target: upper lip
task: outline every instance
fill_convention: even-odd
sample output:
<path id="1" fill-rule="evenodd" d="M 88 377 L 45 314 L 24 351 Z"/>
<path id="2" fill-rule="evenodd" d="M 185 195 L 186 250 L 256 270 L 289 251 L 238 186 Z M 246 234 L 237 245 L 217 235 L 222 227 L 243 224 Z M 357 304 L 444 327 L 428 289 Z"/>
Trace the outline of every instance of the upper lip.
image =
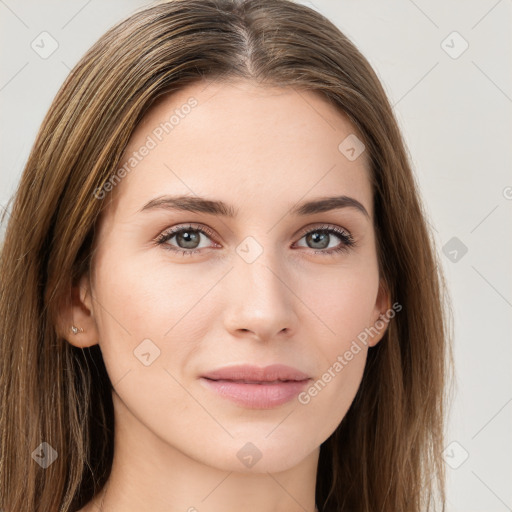
<path id="1" fill-rule="evenodd" d="M 293 367 L 281 364 L 275 364 L 265 367 L 260 367 L 249 365 L 235 365 L 221 368 L 211 371 L 202 375 L 202 377 L 214 380 L 226 380 L 237 381 L 260 382 L 285 381 L 302 381 L 310 378 L 308 375 Z"/>

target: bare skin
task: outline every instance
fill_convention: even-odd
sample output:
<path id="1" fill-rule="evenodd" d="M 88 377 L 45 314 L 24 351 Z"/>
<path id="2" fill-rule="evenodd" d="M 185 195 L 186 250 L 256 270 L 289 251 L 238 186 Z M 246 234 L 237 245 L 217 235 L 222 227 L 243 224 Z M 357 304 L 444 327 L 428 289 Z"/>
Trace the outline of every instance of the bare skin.
<path id="1" fill-rule="evenodd" d="M 297 399 L 269 409 L 251 409 L 233 403 L 202 385 L 199 378 L 206 371 L 237 363 L 265 366 L 276 362 L 293 366 L 317 381 L 360 334 L 389 309 L 389 297 L 379 278 L 373 221 L 372 196 L 365 151 L 352 162 L 337 148 L 341 141 L 356 131 L 348 119 L 322 98 L 311 92 L 258 86 L 251 82 L 209 83 L 204 80 L 159 101 L 138 126 L 127 149 L 123 162 L 142 147 L 155 128 L 193 95 L 198 103 L 116 186 L 104 200 L 113 200 L 100 224 L 91 274 L 83 277 L 73 306 L 64 315 L 85 331 L 68 337 L 71 344 L 84 347 L 99 343 L 114 390 L 115 432 L 114 464 L 105 495 L 100 493 L 79 512 L 98 512 L 103 497 L 103 512 L 237 512 L 314 512 L 319 446 L 332 434 L 345 415 L 360 385 L 368 350 L 381 340 L 386 328 L 372 338 L 306 405 Z M 239 212 L 232 218 L 199 212 L 154 209 L 140 212 L 145 203 L 159 196 L 180 194 L 224 201 Z M 347 207 L 301 216 L 289 212 L 299 202 L 344 195 L 358 200 L 368 212 L 368 217 L 355 207 Z M 165 248 L 192 251 L 178 235 L 159 245 L 153 240 L 174 226 L 209 228 L 211 235 L 194 232 L 198 252 L 184 255 Z M 325 253 L 346 243 L 333 232 L 321 238 L 317 228 L 336 227 L 354 238 L 356 245 L 339 252 Z M 144 339 L 152 340 L 146 349 L 152 359 L 158 346 L 159 356 L 146 366 L 133 354 Z M 250 468 L 237 455 L 246 444 L 262 457 Z M 304 233 L 304 228 L 318 234 L 314 238 Z"/>

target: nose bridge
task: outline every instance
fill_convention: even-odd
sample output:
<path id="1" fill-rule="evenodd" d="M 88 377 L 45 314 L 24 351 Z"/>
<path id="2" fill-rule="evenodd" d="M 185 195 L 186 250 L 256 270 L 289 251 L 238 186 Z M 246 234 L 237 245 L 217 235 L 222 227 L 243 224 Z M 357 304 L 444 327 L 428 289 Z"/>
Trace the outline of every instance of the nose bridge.
<path id="1" fill-rule="evenodd" d="M 273 336 L 284 330 L 288 332 L 294 330 L 296 318 L 294 307 L 293 294 L 289 288 L 282 259 L 276 251 L 268 247 L 264 247 L 255 240 L 249 237 L 237 247 L 237 253 L 234 259 L 234 267 L 231 273 L 232 283 L 226 316 L 226 322 L 227 328 L 233 331 L 251 331 L 261 339 Z"/>

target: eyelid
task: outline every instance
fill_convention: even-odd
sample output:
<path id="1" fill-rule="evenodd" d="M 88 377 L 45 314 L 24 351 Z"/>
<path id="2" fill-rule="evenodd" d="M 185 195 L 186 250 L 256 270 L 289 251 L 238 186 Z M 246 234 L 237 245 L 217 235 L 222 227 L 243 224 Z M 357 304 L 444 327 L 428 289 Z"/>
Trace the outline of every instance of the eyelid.
<path id="1" fill-rule="evenodd" d="M 296 236 L 300 238 L 309 233 L 313 231 L 332 230 L 336 231 L 347 236 L 347 238 L 353 239 L 352 234 L 345 228 L 332 224 L 325 224 L 318 223 L 320 224 L 315 224 L 309 225 L 301 229 Z"/>
<path id="2" fill-rule="evenodd" d="M 188 229 L 195 231 L 202 232 L 210 238 L 215 238 L 215 233 L 208 227 L 204 225 L 196 223 L 185 223 L 172 227 L 165 230 L 156 237 L 154 241 L 158 243 L 159 242 L 163 244 L 166 240 L 172 238 L 172 236 L 180 232 L 185 231 Z M 193 249 L 188 252 L 195 251 Z"/>

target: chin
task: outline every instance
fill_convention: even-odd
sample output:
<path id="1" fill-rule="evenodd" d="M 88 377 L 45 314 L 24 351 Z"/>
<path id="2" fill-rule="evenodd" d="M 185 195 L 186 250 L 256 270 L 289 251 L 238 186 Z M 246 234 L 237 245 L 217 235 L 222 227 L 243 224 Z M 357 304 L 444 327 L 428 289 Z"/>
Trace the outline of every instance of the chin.
<path id="1" fill-rule="evenodd" d="M 242 473 L 275 473 L 285 471 L 297 465 L 314 451 L 314 446 L 308 450 L 304 443 L 290 438 L 285 445 L 282 439 L 265 439 L 268 432 L 259 437 L 244 436 L 243 439 L 232 439 L 230 443 L 223 446 L 218 445 L 220 449 L 208 453 L 208 460 L 205 460 L 203 451 L 202 463 L 215 467 L 223 471 L 230 471 Z"/>

